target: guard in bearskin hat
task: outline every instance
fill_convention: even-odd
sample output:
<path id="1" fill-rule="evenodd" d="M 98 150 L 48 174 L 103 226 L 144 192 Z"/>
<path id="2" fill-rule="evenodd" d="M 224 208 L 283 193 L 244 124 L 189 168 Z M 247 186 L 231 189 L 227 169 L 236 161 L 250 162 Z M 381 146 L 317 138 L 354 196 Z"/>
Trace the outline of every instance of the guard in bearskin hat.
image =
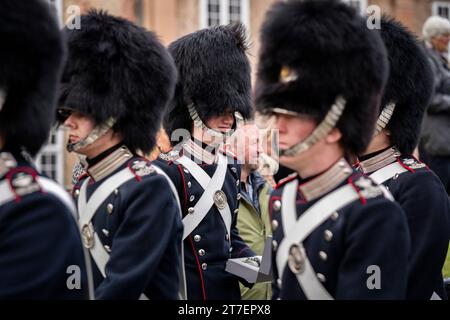
<path id="1" fill-rule="evenodd" d="M 398 22 L 390 18 L 384 17 L 381 23 L 381 34 L 388 52 L 390 67 L 390 75 L 382 101 L 379 118 L 376 124 L 376 132 L 368 148 L 359 159 L 358 167 L 364 173 L 368 175 L 376 182 L 386 186 L 403 209 L 408 220 L 412 246 L 408 280 L 407 299 L 445 298 L 443 286 L 442 270 L 448 247 L 450 232 L 450 210 L 448 197 L 442 184 L 435 174 L 424 164 L 411 155 L 418 143 L 423 116 L 433 91 L 434 80 L 428 60 L 414 36 Z"/>
<path id="2" fill-rule="evenodd" d="M 280 163 L 295 170 L 296 174 L 281 182 L 271 196 L 270 205 L 274 238 L 273 244 L 274 298 L 287 299 L 405 299 L 410 244 L 406 219 L 399 205 L 392 201 L 390 194 L 351 167 L 348 161 L 351 155 L 365 150 L 371 139 L 381 97 L 388 73 L 386 51 L 378 34 L 366 28 L 365 20 L 349 6 L 338 1 L 326 0 L 317 1 L 307 0 L 278 3 L 271 8 L 262 27 L 261 49 L 256 92 L 257 111 L 276 117 L 276 126 L 279 131 Z"/>
<path id="3" fill-rule="evenodd" d="M 170 110 L 165 119 L 165 128 L 175 146 L 173 152 L 161 155 L 161 164 L 178 189 L 183 212 L 185 263 L 188 299 L 195 300 L 221 300 L 240 299 L 239 278 L 225 271 L 227 259 L 254 255 L 253 251 L 240 239 L 236 225 L 237 211 L 241 195 L 239 190 L 240 168 L 234 156 L 220 148 L 228 136 L 244 121 L 252 116 L 250 66 L 246 53 L 247 47 L 244 28 L 241 24 L 208 28 L 185 36 L 172 43 L 169 48 L 177 66 L 179 75 L 175 96 L 170 105 Z M 177 144 L 179 136 L 184 139 Z"/>
<path id="4" fill-rule="evenodd" d="M 170 191 L 170 181 L 161 170 L 140 155 L 149 153 L 155 145 L 155 136 L 161 125 L 161 120 L 166 106 L 174 91 L 176 80 L 176 71 L 172 58 L 153 33 L 145 30 L 126 20 L 112 16 L 104 12 L 92 11 L 86 15 L 81 16 L 81 29 L 65 29 L 69 50 L 68 60 L 63 74 L 60 100 L 59 119 L 68 129 L 68 150 L 86 156 L 85 173 L 79 177 L 73 191 L 80 217 L 79 222 L 84 245 L 89 249 L 94 266 L 95 293 L 97 299 L 178 299 L 183 290 L 181 251 L 182 226 L 176 193 Z"/>
<path id="5" fill-rule="evenodd" d="M 77 227 L 74 204 L 63 188 L 39 173 L 33 163 L 33 158 L 47 140 L 53 123 L 56 106 L 56 93 L 65 54 L 65 47 L 56 22 L 47 4 L 40 0 L 26 1 L 5 0 L 0 2 L 0 120 L 0 239 L 0 299 L 88 299 L 85 263 L 80 235 Z M 67 273 L 71 266 L 77 266 L 73 270 L 76 274 Z M 68 280 L 71 275 L 78 278 L 74 283 Z"/>

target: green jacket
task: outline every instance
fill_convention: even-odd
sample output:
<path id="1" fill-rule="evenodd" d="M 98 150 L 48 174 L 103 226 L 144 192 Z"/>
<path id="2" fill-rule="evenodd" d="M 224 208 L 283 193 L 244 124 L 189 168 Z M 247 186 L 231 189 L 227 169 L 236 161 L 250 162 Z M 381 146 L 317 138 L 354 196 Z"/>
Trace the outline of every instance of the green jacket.
<path id="1" fill-rule="evenodd" d="M 262 255 L 266 238 L 272 234 L 268 205 L 271 190 L 269 186 L 261 176 L 256 173 L 252 173 L 250 177 L 252 178 L 252 183 L 255 191 L 254 195 L 258 197 L 260 214 L 246 194 L 242 193 L 242 197 L 240 201 L 239 210 L 237 221 L 237 226 L 240 236 L 257 255 Z M 240 285 L 242 298 L 244 300 L 270 300 L 272 297 L 271 282 L 257 283 L 250 289 Z"/>

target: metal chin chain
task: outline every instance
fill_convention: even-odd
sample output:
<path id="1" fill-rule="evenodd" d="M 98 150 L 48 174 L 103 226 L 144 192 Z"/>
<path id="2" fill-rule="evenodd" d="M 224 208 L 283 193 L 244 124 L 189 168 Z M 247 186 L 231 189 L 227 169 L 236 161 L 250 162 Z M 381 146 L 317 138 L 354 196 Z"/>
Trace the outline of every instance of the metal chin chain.
<path id="1" fill-rule="evenodd" d="M 112 118 L 110 118 L 102 124 L 97 126 L 86 138 L 76 143 L 68 143 L 67 146 L 67 151 L 70 152 L 76 152 L 81 149 L 86 147 L 94 142 L 99 138 L 104 135 L 113 127 L 116 122 L 117 121 Z"/>
<path id="2" fill-rule="evenodd" d="M 201 119 L 197 112 L 193 103 L 192 102 L 189 106 L 188 104 L 188 110 L 191 118 L 194 123 L 194 126 L 205 131 L 208 134 L 214 137 L 219 138 L 227 138 L 232 136 L 234 132 L 234 130 L 229 130 L 228 132 L 224 133 L 223 133 L 219 131 L 208 127 Z M 234 112 L 234 116 L 236 123 L 236 129 L 237 129 L 241 127 L 245 124 L 245 121 L 242 115 L 238 112 Z"/>
<path id="3" fill-rule="evenodd" d="M 376 123 L 376 127 L 375 131 L 374 136 L 376 136 L 382 132 L 387 126 L 392 117 L 396 107 L 396 103 L 389 103 L 388 105 L 384 107 Z"/>
<path id="4" fill-rule="evenodd" d="M 284 150 L 280 150 L 280 156 L 290 157 L 295 156 L 309 149 L 320 140 L 326 136 L 335 128 L 337 123 L 341 117 L 345 109 L 346 105 L 346 101 L 342 96 L 338 96 L 335 102 L 323 120 L 312 133 L 312 134 L 303 141 L 288 149 Z"/>

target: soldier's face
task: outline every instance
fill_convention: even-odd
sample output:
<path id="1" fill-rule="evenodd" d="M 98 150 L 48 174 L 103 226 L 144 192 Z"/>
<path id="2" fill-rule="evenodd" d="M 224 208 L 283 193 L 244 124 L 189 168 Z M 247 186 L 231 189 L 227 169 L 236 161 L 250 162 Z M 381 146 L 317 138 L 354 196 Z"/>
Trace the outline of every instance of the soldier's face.
<path id="1" fill-rule="evenodd" d="M 234 117 L 232 113 L 231 112 L 223 115 L 212 117 L 206 122 L 206 124 L 209 128 L 217 130 L 223 133 L 226 133 L 233 128 L 234 122 Z"/>
<path id="2" fill-rule="evenodd" d="M 281 114 L 277 115 L 276 127 L 279 131 L 279 146 L 280 150 L 285 150 L 290 148 L 298 143 L 302 141 L 307 137 L 313 132 L 317 125 L 316 121 L 314 119 L 307 117 L 297 117 Z"/>
<path id="3" fill-rule="evenodd" d="M 78 112 L 75 111 L 70 113 L 70 114 L 65 121 L 64 124 L 69 130 L 69 143 L 75 143 L 79 142 L 87 137 L 92 131 L 95 127 L 95 123 L 94 120 Z"/>

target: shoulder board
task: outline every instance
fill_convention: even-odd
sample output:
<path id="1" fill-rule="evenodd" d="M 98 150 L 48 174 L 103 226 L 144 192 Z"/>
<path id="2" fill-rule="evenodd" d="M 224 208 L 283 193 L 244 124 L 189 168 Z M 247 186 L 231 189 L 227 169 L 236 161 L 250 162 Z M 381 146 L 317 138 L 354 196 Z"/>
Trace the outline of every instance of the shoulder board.
<path id="1" fill-rule="evenodd" d="M 84 164 L 81 162 L 77 162 L 79 163 L 75 164 L 72 170 L 72 184 L 75 185 L 81 180 L 81 178 L 87 175 L 87 171 Z"/>
<path id="2" fill-rule="evenodd" d="M 362 200 L 374 198 L 381 196 L 385 194 L 385 190 L 379 185 L 377 184 L 371 179 L 363 175 L 359 176 L 354 179 L 350 179 L 352 180 L 350 182 L 359 194 Z"/>
<path id="3" fill-rule="evenodd" d="M 181 150 L 177 150 L 173 149 L 167 153 L 162 153 L 159 155 L 159 159 L 160 159 L 167 162 L 172 162 L 178 159 L 182 156 L 182 154 Z"/>
<path id="4" fill-rule="evenodd" d="M 410 157 L 404 157 L 400 159 L 401 164 L 407 169 L 412 169 L 408 171 L 410 171 L 414 172 L 414 170 L 423 169 L 423 168 L 427 168 L 427 165 L 421 162 L 413 157 L 409 156 Z"/>
<path id="5" fill-rule="evenodd" d="M 298 177 L 298 174 L 296 173 L 292 173 L 285 178 L 279 181 L 279 182 L 275 187 L 275 189 L 278 189 L 287 183 L 293 180 Z"/>
<path id="6" fill-rule="evenodd" d="M 28 167 L 17 167 L 10 170 L 6 176 L 12 192 L 13 192 L 17 200 L 26 195 L 34 193 L 42 190 L 37 180 L 38 173 L 32 168 Z"/>
<path id="7" fill-rule="evenodd" d="M 149 160 L 143 159 L 139 160 L 135 160 L 131 162 L 130 162 L 129 166 L 130 170 L 134 173 L 137 178 L 139 178 L 150 175 L 156 172 L 156 171 L 152 164 Z"/>

